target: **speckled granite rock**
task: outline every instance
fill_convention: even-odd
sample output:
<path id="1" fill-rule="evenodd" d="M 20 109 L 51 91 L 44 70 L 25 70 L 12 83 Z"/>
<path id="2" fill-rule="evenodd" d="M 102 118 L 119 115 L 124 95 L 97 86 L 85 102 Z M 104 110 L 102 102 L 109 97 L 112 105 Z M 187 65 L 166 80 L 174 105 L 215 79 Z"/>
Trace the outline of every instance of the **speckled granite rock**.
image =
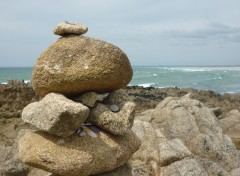
<path id="1" fill-rule="evenodd" d="M 129 61 L 125 53 L 117 47 L 106 42 L 83 36 L 69 36 L 61 38 L 46 49 L 40 56 L 35 64 L 33 71 L 32 84 L 35 91 L 39 96 L 43 96 L 50 92 L 55 92 L 65 94 L 76 94 L 93 91 L 97 93 L 110 92 L 125 87 L 131 80 L 133 72 Z"/>
<path id="2" fill-rule="evenodd" d="M 133 132 L 129 131 L 126 135 L 122 136 L 117 136 L 107 133 L 102 132 L 98 133 L 98 138 L 93 138 L 88 136 L 82 137 L 78 137 L 77 135 L 73 135 L 67 138 L 62 138 L 55 136 L 50 135 L 42 132 L 27 131 L 23 137 L 19 141 L 19 158 L 25 163 L 32 166 L 57 174 L 64 176 L 84 176 L 106 172 L 114 169 L 124 164 L 140 146 L 141 142 Z"/>
<path id="3" fill-rule="evenodd" d="M 73 100 L 79 102 L 80 102 L 85 105 L 92 108 L 93 107 L 94 107 L 97 101 L 103 101 L 108 95 L 108 93 L 102 94 L 98 94 L 94 92 L 88 92 L 78 97 L 74 97 Z"/>
<path id="4" fill-rule="evenodd" d="M 123 135 L 128 132 L 131 128 L 133 124 L 134 118 L 135 108 L 135 104 L 131 102 L 126 102 L 128 103 L 125 103 L 119 112 L 112 112 L 109 108 L 109 106 L 100 103 L 93 109 L 92 110 L 90 116 L 87 120 L 87 121 L 108 131 L 114 134 L 119 135 Z"/>
<path id="5" fill-rule="evenodd" d="M 155 175 L 160 174 L 164 176 L 197 175 L 207 176 L 211 175 L 234 176 L 238 176 L 240 168 L 240 152 L 234 145 L 229 136 L 226 135 L 221 128 L 219 120 L 211 109 L 204 106 L 206 105 L 195 99 L 193 99 L 191 94 L 189 94 L 180 98 L 174 97 L 165 98 L 154 110 L 149 110 L 139 115 L 142 117 L 135 117 L 135 122 L 132 129 L 140 139 L 142 141 L 142 145 L 138 151 L 133 156 L 131 162 L 133 167 L 137 168 L 150 175 Z"/>
<path id="6" fill-rule="evenodd" d="M 65 137 L 69 136 L 75 132 L 83 123 L 88 116 L 90 111 L 88 107 L 85 106 L 80 103 L 73 102 L 73 101 L 60 94 L 52 93 L 48 93 L 41 101 L 32 103 L 25 107 L 22 113 L 22 118 L 24 122 L 29 123 L 33 125 L 39 129 L 55 135 Z"/>
<path id="7" fill-rule="evenodd" d="M 70 35 L 72 34 L 77 35 L 81 35 L 87 32 L 88 31 L 88 27 L 85 25 L 79 24 L 81 23 L 75 23 L 64 22 L 60 23 L 55 27 L 53 33 L 54 31 L 54 34 L 62 36 Z"/>
<path id="8" fill-rule="evenodd" d="M 237 148 L 240 150 L 240 111 L 236 109 L 235 109 L 231 111 L 226 115 L 228 116 L 220 120 L 221 126 L 223 129 L 224 133 L 225 133 L 230 136 Z"/>

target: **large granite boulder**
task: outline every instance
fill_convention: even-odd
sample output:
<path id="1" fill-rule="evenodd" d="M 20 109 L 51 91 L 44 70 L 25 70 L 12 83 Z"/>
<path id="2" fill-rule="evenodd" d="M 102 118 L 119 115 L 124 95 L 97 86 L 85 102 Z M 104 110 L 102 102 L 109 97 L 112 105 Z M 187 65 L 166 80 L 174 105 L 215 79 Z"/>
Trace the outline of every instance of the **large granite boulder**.
<path id="1" fill-rule="evenodd" d="M 78 135 L 73 135 L 67 138 L 63 138 L 51 135 L 41 132 L 28 131 L 19 139 L 19 158 L 25 163 L 32 166 L 57 174 L 64 176 L 85 176 L 94 174 L 103 173 L 114 169 L 122 165 L 127 162 L 134 152 L 138 150 L 141 144 L 140 140 L 137 137 L 132 131 L 123 136 L 118 136 L 103 132 L 98 133 L 98 137 L 94 138 L 89 136 L 81 137 L 76 136 Z"/>
<path id="2" fill-rule="evenodd" d="M 240 114 L 239 110 L 235 109 L 231 111 L 227 114 L 227 117 L 220 120 L 222 128 L 223 128 L 224 133 L 225 133 L 230 136 L 237 148 L 240 149 Z"/>
<path id="3" fill-rule="evenodd" d="M 132 129 L 140 139 L 142 141 L 142 145 L 138 151 L 133 156 L 131 162 L 132 168 L 136 168 L 144 174 L 170 176 L 174 175 L 178 176 L 183 175 L 198 175 L 207 176 L 211 175 L 234 176 L 238 176 L 240 168 L 240 151 L 237 150 L 230 137 L 223 133 L 219 120 L 210 108 L 205 107 L 201 102 L 192 98 L 192 95 L 189 94 L 181 98 L 171 97 L 165 99 L 153 110 L 149 110 L 137 116 Z"/>
<path id="4" fill-rule="evenodd" d="M 89 108 L 79 103 L 73 101 L 60 94 L 52 93 L 48 93 L 41 101 L 32 103 L 25 107 L 22 113 L 22 118 L 24 122 L 28 123 L 33 125 L 39 129 L 58 136 L 65 137 L 69 136 L 75 132 L 84 122 L 88 116 L 90 111 Z"/>
<path id="5" fill-rule="evenodd" d="M 32 76 L 32 84 L 35 91 L 39 96 L 43 96 L 50 92 L 55 92 L 65 94 L 75 94 L 93 91 L 98 93 L 109 92 L 125 87 L 131 80 L 133 72 L 129 61 L 125 53 L 117 47 L 106 42 L 91 38 L 82 36 L 70 36 L 72 35 L 61 38 L 50 46 L 41 54 L 34 67 Z"/>

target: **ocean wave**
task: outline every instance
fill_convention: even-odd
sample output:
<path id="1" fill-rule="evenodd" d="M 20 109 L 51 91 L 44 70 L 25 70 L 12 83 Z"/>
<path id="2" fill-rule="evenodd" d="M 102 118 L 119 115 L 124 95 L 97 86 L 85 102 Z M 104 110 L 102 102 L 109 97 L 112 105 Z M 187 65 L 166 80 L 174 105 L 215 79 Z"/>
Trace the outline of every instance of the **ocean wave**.
<path id="1" fill-rule="evenodd" d="M 144 83 L 144 84 L 130 85 L 131 86 L 140 86 L 145 88 L 150 87 L 154 87 L 155 83 Z"/>
<path id="2" fill-rule="evenodd" d="M 222 80 L 223 79 L 221 76 L 217 77 L 216 77 L 212 79 L 216 80 L 219 79 L 217 80 Z"/>
<path id="3" fill-rule="evenodd" d="M 27 84 L 31 82 L 31 80 L 21 80 L 26 84 Z M 5 85 L 9 84 L 8 83 L 8 80 L 7 82 L 3 81 L 5 82 L 0 82 L 0 84 Z"/>
<path id="4" fill-rule="evenodd" d="M 148 78 L 153 76 L 151 75 L 149 76 L 134 76 L 133 79 Z"/>
<path id="5" fill-rule="evenodd" d="M 148 78 L 151 77 L 157 77 L 159 75 L 157 74 L 150 74 L 152 75 L 144 76 L 133 76 L 133 79 Z"/>
<path id="6" fill-rule="evenodd" d="M 224 93 L 231 94 L 235 94 L 239 92 L 233 91 L 225 91 L 227 92 L 222 92 L 219 94 L 226 94 Z"/>
<path id="7" fill-rule="evenodd" d="M 200 72 L 213 71 L 213 70 L 206 68 L 171 68 L 172 71 L 176 71 L 191 72 Z"/>
<path id="8" fill-rule="evenodd" d="M 146 83 L 144 84 L 140 84 L 137 86 L 148 87 L 152 87 L 156 84 L 154 83 Z"/>
<path id="9" fill-rule="evenodd" d="M 225 66 L 227 67 L 159 67 L 157 68 L 162 69 L 170 71 L 175 71 L 175 70 L 179 71 L 190 72 L 197 72 L 212 71 L 222 71 L 226 72 L 231 71 L 240 71 L 240 67 L 239 66 L 233 67 L 229 67 Z"/>
<path id="10" fill-rule="evenodd" d="M 30 80 L 24 80 L 25 85 L 26 84 L 32 81 Z"/>

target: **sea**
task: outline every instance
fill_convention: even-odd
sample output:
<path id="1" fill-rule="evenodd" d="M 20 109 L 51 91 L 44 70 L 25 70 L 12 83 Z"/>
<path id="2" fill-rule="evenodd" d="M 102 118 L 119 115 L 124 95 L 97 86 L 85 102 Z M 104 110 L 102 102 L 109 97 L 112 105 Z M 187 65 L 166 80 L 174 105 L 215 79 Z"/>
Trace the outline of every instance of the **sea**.
<path id="1" fill-rule="evenodd" d="M 165 88 L 169 87 L 188 88 L 193 88 L 199 90 L 210 90 L 215 92 L 221 94 L 227 93 L 232 94 L 240 93 L 240 66 L 232 67 L 218 67 L 214 66 L 200 67 L 182 67 L 170 66 L 166 67 L 162 66 L 133 66 L 133 76 L 132 81 L 128 84 L 131 86 L 137 85 L 139 86 L 146 87 Z M 27 84 L 27 82 L 31 81 L 32 73 L 32 67 L 21 67 L 17 68 L 0 68 L 0 84 L 6 84 L 8 80 L 24 80 Z"/>

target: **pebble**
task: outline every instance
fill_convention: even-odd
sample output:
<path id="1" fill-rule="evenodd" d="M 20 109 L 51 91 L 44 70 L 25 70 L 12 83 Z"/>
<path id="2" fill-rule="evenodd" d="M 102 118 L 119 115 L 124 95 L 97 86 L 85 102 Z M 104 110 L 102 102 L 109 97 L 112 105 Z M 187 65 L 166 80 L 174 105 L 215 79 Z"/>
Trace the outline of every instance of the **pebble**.
<path id="1" fill-rule="evenodd" d="M 100 129 L 92 125 L 90 125 L 89 128 L 93 131 L 97 133 L 100 132 Z"/>
<path id="2" fill-rule="evenodd" d="M 118 112 L 120 108 L 119 107 L 119 106 L 115 104 L 111 104 L 113 105 L 110 105 L 110 110 L 113 112 Z"/>
<path id="3" fill-rule="evenodd" d="M 96 127 L 89 125 L 82 125 L 77 131 L 77 135 L 81 137 L 89 135 L 87 136 L 96 137 L 97 137 L 97 134 L 94 132 L 100 132 L 100 130 Z"/>

